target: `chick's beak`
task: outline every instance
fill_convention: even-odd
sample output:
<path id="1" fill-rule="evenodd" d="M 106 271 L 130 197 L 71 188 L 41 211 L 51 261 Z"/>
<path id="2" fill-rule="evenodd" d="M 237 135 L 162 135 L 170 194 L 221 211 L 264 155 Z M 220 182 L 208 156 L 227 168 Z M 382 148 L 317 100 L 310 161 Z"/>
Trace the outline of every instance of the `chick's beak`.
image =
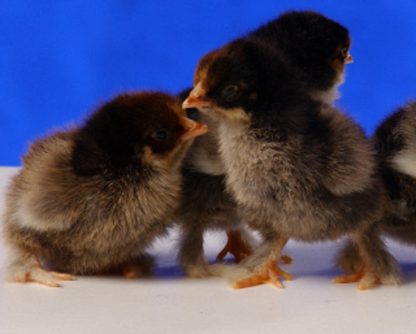
<path id="1" fill-rule="evenodd" d="M 186 131 L 182 134 L 181 139 L 184 142 L 204 134 L 208 131 L 208 127 L 204 124 L 196 122 L 184 116 L 183 120 L 183 124 L 185 127 Z"/>
<path id="2" fill-rule="evenodd" d="M 353 63 L 353 58 L 351 54 L 349 52 L 345 59 L 345 64 L 349 64 Z"/>
<path id="3" fill-rule="evenodd" d="M 206 98 L 199 96 L 197 97 L 190 95 L 183 103 L 182 107 L 185 109 L 192 108 L 208 108 L 212 107 L 212 102 Z"/>
<path id="4" fill-rule="evenodd" d="M 213 104 L 212 100 L 211 100 L 205 96 L 205 90 L 201 88 L 201 84 L 199 82 L 190 93 L 188 97 L 183 103 L 182 107 L 185 109 L 190 108 L 209 108 L 213 106 Z"/>

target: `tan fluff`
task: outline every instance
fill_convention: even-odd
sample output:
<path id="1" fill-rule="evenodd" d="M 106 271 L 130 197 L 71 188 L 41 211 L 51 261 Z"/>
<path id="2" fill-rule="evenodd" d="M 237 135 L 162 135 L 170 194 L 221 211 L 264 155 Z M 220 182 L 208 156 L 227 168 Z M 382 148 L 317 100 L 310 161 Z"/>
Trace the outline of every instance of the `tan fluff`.
<path id="1" fill-rule="evenodd" d="M 11 280 L 23 282 L 34 281 L 56 287 L 59 280 L 72 277 L 54 271 L 70 274 L 97 274 L 121 270 L 128 277 L 150 272 L 151 260 L 145 251 L 156 238 L 164 235 L 172 223 L 171 219 L 179 204 L 182 178 L 181 164 L 192 138 L 207 131 L 188 127 L 198 123 L 184 120 L 178 100 L 163 93 L 139 93 L 123 95 L 106 104 L 88 119 L 85 125 L 75 129 L 56 133 L 33 143 L 24 158 L 22 168 L 9 187 L 6 200 L 4 232 L 7 244 L 11 250 L 8 273 Z M 186 135 L 188 140 L 180 139 Z"/>

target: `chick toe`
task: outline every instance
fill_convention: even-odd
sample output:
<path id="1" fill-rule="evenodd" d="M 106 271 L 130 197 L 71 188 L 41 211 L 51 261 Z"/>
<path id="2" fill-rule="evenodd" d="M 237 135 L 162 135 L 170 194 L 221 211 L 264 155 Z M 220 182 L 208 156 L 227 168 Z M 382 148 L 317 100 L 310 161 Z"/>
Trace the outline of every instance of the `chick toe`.
<path id="1" fill-rule="evenodd" d="M 31 257 L 27 260 L 21 262 L 15 263 L 9 268 L 9 280 L 13 282 L 23 283 L 27 283 L 32 282 L 51 287 L 60 287 L 59 281 L 68 281 L 75 280 L 75 277 L 73 275 L 66 273 L 61 273 L 47 270 L 43 269 L 39 261 Z"/>
<path id="2" fill-rule="evenodd" d="M 363 272 L 359 272 L 357 273 L 349 274 L 345 275 L 337 276 L 334 280 L 335 283 L 342 284 L 353 283 L 358 282 L 363 278 L 364 274 Z"/>
<path id="3" fill-rule="evenodd" d="M 281 277 L 286 280 L 293 280 L 293 276 L 289 273 L 282 270 L 280 267 L 276 265 L 275 261 L 270 261 L 263 270 L 259 272 L 245 278 L 235 281 L 232 286 L 236 289 L 239 289 L 251 287 L 264 284 L 270 284 L 276 287 L 280 288 L 284 288 L 283 284 L 279 278 Z"/>
<path id="4" fill-rule="evenodd" d="M 56 277 L 53 273 L 54 272 L 49 272 L 40 268 L 35 268 L 27 274 L 27 282 L 32 282 L 37 283 L 51 287 L 62 287 L 59 283 L 59 278 Z"/>
<path id="5" fill-rule="evenodd" d="M 360 280 L 357 285 L 357 289 L 361 291 L 362 291 L 373 288 L 380 285 L 380 279 L 375 275 L 371 273 L 367 273 L 363 275 L 363 276 Z"/>

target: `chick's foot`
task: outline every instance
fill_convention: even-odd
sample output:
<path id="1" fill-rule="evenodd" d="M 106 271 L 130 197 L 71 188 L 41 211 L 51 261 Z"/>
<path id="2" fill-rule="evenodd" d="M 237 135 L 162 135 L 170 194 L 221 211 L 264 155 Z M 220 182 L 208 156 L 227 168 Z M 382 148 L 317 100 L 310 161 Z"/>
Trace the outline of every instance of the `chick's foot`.
<path id="1" fill-rule="evenodd" d="M 342 284 L 353 283 L 358 282 L 363 278 L 364 274 L 363 272 L 359 272 L 359 273 L 348 274 L 339 276 L 337 276 L 334 280 L 335 283 Z"/>
<path id="2" fill-rule="evenodd" d="M 60 287 L 60 281 L 70 281 L 75 280 L 75 276 L 67 273 L 63 273 L 51 271 L 48 271 L 42 268 L 40 264 L 36 260 L 36 262 L 20 267 L 14 267 L 11 272 L 9 276 L 9 280 L 21 283 L 25 283 L 32 282 L 51 287 Z"/>
<path id="3" fill-rule="evenodd" d="M 281 288 L 285 288 L 280 280 L 280 276 L 281 277 L 286 280 L 293 280 L 293 276 L 289 273 L 284 271 L 277 265 L 275 260 L 268 262 L 268 264 L 261 271 L 250 276 L 236 281 L 233 284 L 233 288 L 238 289 L 246 288 L 264 284 L 270 284 L 276 287 Z"/>
<path id="4" fill-rule="evenodd" d="M 336 277 L 335 279 L 335 283 L 342 283 L 340 284 L 349 283 L 353 283 L 358 282 L 357 285 L 357 289 L 360 290 L 365 290 L 376 287 L 377 286 L 381 284 L 381 282 L 379 278 L 375 275 L 370 273 L 366 273 L 362 271 L 362 272 L 355 273 Z"/>

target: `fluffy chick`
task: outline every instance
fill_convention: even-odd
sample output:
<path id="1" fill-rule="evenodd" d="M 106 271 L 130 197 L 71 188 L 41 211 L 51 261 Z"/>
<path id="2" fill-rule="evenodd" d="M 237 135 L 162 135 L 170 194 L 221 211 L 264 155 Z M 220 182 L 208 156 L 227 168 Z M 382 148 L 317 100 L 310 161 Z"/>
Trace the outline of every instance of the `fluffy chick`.
<path id="1" fill-rule="evenodd" d="M 394 213 L 383 221 L 383 226 L 385 233 L 401 242 L 416 246 L 416 130 L 416 102 L 412 102 L 401 108 L 384 120 L 381 125 L 377 128 L 373 137 L 373 141 L 379 160 L 380 170 L 384 183 L 394 207 Z"/>
<path id="2" fill-rule="evenodd" d="M 385 199 L 377 174 L 375 160 L 370 145 L 361 128 L 347 116 L 330 106 L 311 99 L 285 57 L 269 46 L 255 41 L 240 40 L 215 51 L 199 63 L 194 80 L 194 88 L 183 104 L 184 108 L 195 107 L 216 117 L 220 123 L 218 130 L 221 156 L 226 169 L 226 186 L 236 201 L 245 221 L 263 236 L 263 243 L 231 273 L 237 274 L 233 287 L 241 288 L 269 282 L 277 286 L 282 286 L 276 275 L 289 279 L 291 275 L 274 266 L 289 238 L 310 242 L 333 240 L 346 235 L 350 237 L 363 263 L 363 267 L 351 275 L 338 278 L 338 282 L 359 281 L 358 287 L 363 290 L 379 283 L 394 284 L 399 282 L 399 270 L 396 262 L 384 247 L 377 230 L 377 222 L 382 218 Z"/>
<path id="3" fill-rule="evenodd" d="M 208 125 L 210 131 L 205 135 L 196 139 L 189 150 L 183 168 L 182 200 L 175 220 L 179 223 L 181 235 L 179 247 L 179 261 L 184 271 L 188 276 L 199 278 L 206 277 L 211 274 L 210 269 L 204 256 L 203 241 L 206 230 L 227 230 L 228 242 L 216 259 L 222 260 L 228 252 L 232 253 L 238 263 L 240 261 L 251 253 L 251 239 L 248 233 L 243 227 L 239 218 L 236 204 L 232 196 L 225 191 L 225 170 L 219 153 L 217 129 L 218 124 L 212 117 L 199 113 L 197 109 L 191 108 L 186 110 L 188 117 L 194 120 Z M 187 89 L 178 96 L 182 101 L 188 96 L 191 89 Z"/>
<path id="4" fill-rule="evenodd" d="M 207 132 L 206 127 L 185 117 L 179 102 L 176 98 L 162 93 L 144 92 L 121 95 L 100 108 L 79 128 L 55 133 L 32 144 L 23 161 L 23 166 L 10 185 L 6 200 L 4 233 L 11 252 L 8 274 L 10 279 L 19 282 L 32 281 L 51 286 L 59 286 L 59 280 L 73 279 L 72 274 L 95 274 L 121 269 L 127 277 L 133 277 L 148 271 L 150 263 L 145 251 L 156 237 L 163 236 L 171 223 L 170 219 L 179 204 L 181 180 L 181 163 L 193 138 Z"/>
<path id="5" fill-rule="evenodd" d="M 301 78 L 311 97 L 323 102 L 330 103 L 339 96 L 337 88 L 344 80 L 344 74 L 345 64 L 352 63 L 352 57 L 349 50 L 351 45 L 349 32 L 344 26 L 318 13 L 310 11 L 290 11 L 267 23 L 249 34 L 248 38 L 255 38 L 260 39 L 265 43 L 281 51 L 300 70 Z"/>
<path id="6" fill-rule="evenodd" d="M 191 108 L 187 110 L 191 117 L 203 118 L 203 122 L 209 124 L 210 133 L 196 140 L 191 149 L 184 172 L 185 176 L 184 191 L 184 204 L 178 219 L 182 224 L 182 236 L 179 255 L 180 261 L 185 271 L 192 276 L 200 277 L 209 274 L 203 255 L 203 233 L 207 228 L 223 229 L 227 228 L 228 242 L 217 258 L 222 259 L 227 252 L 231 252 L 238 262 L 251 252 L 251 248 L 247 231 L 239 231 L 242 227 L 234 208 L 235 204 L 232 198 L 224 192 L 224 182 L 222 161 L 218 155 L 217 122 L 208 115 L 200 115 L 195 108 Z M 321 14 L 309 11 L 295 11 L 286 13 L 260 27 L 243 38 L 260 40 L 285 54 L 297 68 L 302 80 L 305 90 L 316 99 L 329 103 L 338 97 L 337 87 L 344 81 L 344 65 L 353 61 L 349 52 L 350 46 L 350 37 L 347 29 L 336 22 L 327 18 Z M 195 205 L 190 211 L 188 203 L 200 200 L 200 205 Z M 179 95 L 182 100 L 190 93 L 186 90 Z M 283 261 L 287 263 L 291 262 L 290 257 L 284 256 Z"/>

